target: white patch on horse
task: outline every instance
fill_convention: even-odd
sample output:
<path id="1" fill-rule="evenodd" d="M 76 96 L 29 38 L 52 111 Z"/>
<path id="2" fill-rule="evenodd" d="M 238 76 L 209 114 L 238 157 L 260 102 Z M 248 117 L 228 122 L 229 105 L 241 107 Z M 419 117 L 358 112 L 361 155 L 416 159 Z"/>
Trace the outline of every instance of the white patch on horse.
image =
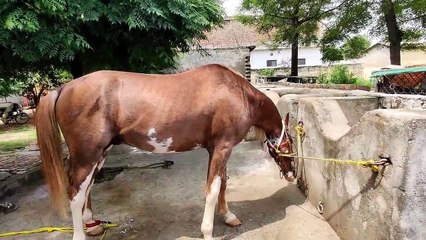
<path id="1" fill-rule="evenodd" d="M 72 211 L 73 225 L 74 231 L 73 236 L 73 240 L 84 240 L 86 239 L 83 226 L 83 215 L 82 211 L 85 203 L 86 201 L 86 193 L 88 188 L 91 183 L 92 178 L 94 171 L 95 170 L 97 166 L 95 165 L 89 174 L 80 186 L 80 190 L 79 190 L 74 198 L 70 201 L 71 211 Z"/>
<path id="2" fill-rule="evenodd" d="M 190 150 L 193 150 L 201 148 L 201 144 L 195 144 L 197 145 Z"/>
<path id="3" fill-rule="evenodd" d="M 156 130 L 153 128 L 149 129 L 147 136 L 151 139 L 148 142 L 146 142 L 155 148 L 152 151 L 152 152 L 157 153 L 162 153 L 175 152 L 173 151 L 169 151 L 169 148 L 173 142 L 172 137 L 162 140 L 158 140 L 156 136 Z"/>
<path id="4" fill-rule="evenodd" d="M 218 196 L 220 191 L 221 183 L 221 178 L 218 176 L 216 176 L 213 181 L 210 187 L 210 193 L 207 194 L 206 198 L 206 202 L 203 219 L 201 227 L 201 232 L 202 232 L 204 236 L 204 240 L 213 239 L 212 233 L 213 231 L 214 213 L 216 204 L 218 200 Z"/>

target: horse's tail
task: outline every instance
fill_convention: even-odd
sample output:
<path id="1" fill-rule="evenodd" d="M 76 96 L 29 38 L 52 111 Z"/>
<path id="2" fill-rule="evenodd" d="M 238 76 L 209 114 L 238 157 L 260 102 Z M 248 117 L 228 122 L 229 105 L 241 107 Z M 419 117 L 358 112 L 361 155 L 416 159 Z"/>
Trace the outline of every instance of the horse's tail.
<path id="1" fill-rule="evenodd" d="M 68 213 L 68 202 L 67 191 L 68 183 L 62 158 L 62 150 L 61 137 L 55 114 L 55 105 L 61 91 L 61 87 L 42 98 L 37 108 L 36 115 L 36 127 L 38 143 L 40 150 L 40 155 L 42 163 L 42 168 L 44 173 L 45 179 L 50 191 L 52 204 L 53 208 L 63 217 L 67 217 Z"/>

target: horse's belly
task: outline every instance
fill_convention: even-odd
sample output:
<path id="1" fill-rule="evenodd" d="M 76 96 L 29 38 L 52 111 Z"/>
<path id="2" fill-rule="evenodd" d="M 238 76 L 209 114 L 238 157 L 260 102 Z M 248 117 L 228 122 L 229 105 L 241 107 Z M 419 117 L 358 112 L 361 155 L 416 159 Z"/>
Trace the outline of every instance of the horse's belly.
<path id="1" fill-rule="evenodd" d="M 129 134 L 125 139 L 125 143 L 132 145 L 141 149 L 147 151 L 155 153 L 167 153 L 182 152 L 197 149 L 203 146 L 199 143 L 195 140 L 197 139 L 186 136 L 180 136 L 175 134 L 171 135 L 165 134 L 159 134 L 155 128 L 150 128 L 146 134 Z"/>

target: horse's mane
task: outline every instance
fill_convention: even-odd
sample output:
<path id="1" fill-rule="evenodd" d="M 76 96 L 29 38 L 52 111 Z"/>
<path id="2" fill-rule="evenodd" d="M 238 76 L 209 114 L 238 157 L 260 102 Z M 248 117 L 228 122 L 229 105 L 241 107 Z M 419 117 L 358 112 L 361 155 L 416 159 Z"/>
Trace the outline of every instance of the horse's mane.
<path id="1" fill-rule="evenodd" d="M 217 66 L 226 70 L 227 70 L 240 77 L 242 81 L 249 84 L 241 84 L 241 87 L 245 90 L 255 94 L 254 87 L 250 84 L 246 77 L 245 77 L 239 72 L 238 72 L 231 68 L 225 65 L 219 64 L 212 64 Z M 251 130 L 249 131 L 254 131 L 255 135 L 255 139 L 259 141 L 260 145 L 263 146 L 265 142 L 266 138 L 266 135 L 264 130 L 258 127 L 252 126 Z M 261 97 L 267 97 L 261 94 L 259 94 L 264 96 Z M 258 97 L 259 95 L 256 94 Z"/>

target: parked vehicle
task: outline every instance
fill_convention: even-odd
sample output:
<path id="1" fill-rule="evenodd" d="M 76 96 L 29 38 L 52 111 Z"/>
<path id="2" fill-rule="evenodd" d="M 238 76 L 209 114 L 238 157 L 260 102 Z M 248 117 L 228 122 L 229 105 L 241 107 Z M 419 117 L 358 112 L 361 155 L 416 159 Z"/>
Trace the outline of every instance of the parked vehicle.
<path id="1" fill-rule="evenodd" d="M 29 120 L 29 115 L 24 112 L 23 112 L 22 108 L 19 104 L 15 103 L 13 103 L 13 105 L 12 109 L 9 113 L 7 118 L 5 119 L 3 115 L 6 110 L 6 107 L 0 107 L 0 117 L 1 121 L 5 124 L 12 123 L 14 122 L 20 124 L 26 124 Z"/>

